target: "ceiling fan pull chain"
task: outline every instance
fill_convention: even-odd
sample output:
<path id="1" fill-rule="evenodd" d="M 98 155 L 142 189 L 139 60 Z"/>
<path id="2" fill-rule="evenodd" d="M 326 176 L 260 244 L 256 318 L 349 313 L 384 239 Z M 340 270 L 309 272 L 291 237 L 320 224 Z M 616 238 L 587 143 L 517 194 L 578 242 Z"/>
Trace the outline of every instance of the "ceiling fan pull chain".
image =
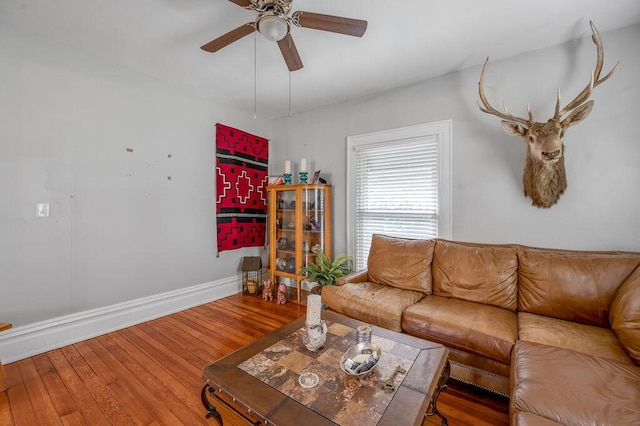
<path id="1" fill-rule="evenodd" d="M 255 32 L 254 35 L 254 110 L 253 119 L 255 120 L 257 117 L 257 36 Z"/>
<path id="2" fill-rule="evenodd" d="M 289 71 L 289 87 L 288 112 L 288 116 L 291 117 L 291 78 L 292 73 L 293 72 Z"/>

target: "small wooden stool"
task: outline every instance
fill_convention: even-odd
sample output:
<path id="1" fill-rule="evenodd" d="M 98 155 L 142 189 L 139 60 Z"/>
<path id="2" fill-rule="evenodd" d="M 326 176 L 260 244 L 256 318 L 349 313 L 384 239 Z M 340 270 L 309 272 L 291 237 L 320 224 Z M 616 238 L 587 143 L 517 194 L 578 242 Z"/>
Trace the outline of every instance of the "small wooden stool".
<path id="1" fill-rule="evenodd" d="M 0 392 L 5 392 L 8 388 L 8 383 L 7 383 L 1 360 L 0 361 Z M 0 332 L 11 328 L 13 324 L 7 323 L 0 323 Z"/>

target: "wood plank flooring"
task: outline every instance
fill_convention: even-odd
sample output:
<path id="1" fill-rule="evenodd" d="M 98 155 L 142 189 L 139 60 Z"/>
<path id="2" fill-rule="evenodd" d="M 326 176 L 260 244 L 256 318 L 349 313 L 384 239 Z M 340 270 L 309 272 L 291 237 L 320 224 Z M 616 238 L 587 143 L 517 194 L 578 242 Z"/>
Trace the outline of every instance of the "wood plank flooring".
<path id="1" fill-rule="evenodd" d="M 291 301 L 284 305 L 261 301 L 260 297 L 238 294 L 220 300 L 6 365 L 5 370 L 10 390 L 0 394 L 0 426 L 74 425 L 215 425 L 215 421 L 205 419 L 199 395 L 202 384 L 202 371 L 206 365 L 306 313 L 305 306 Z M 454 382 L 440 397 L 438 407 L 452 426 L 508 425 L 507 401 Z M 440 425 L 438 417 L 425 419 L 425 425 Z"/>

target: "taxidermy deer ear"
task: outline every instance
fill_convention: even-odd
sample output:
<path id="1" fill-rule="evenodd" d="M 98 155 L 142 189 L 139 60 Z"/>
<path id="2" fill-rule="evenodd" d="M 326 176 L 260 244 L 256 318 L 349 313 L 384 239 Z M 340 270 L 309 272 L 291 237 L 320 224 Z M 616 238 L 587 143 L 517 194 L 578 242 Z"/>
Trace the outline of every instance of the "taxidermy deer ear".
<path id="1" fill-rule="evenodd" d="M 577 124 L 588 116 L 591 111 L 594 104 L 594 100 L 590 100 L 590 101 L 575 109 L 571 113 L 568 117 L 561 121 L 561 126 L 565 129 Z"/>
<path id="2" fill-rule="evenodd" d="M 523 136 L 526 130 L 524 127 L 517 124 L 513 122 L 502 120 L 504 121 L 501 121 L 503 127 L 506 132 L 511 135 L 518 135 Z"/>

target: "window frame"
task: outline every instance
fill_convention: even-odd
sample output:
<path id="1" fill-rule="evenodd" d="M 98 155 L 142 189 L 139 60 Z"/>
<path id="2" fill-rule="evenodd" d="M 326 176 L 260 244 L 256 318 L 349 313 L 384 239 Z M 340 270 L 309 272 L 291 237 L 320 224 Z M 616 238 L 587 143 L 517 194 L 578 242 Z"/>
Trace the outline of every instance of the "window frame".
<path id="1" fill-rule="evenodd" d="M 438 210 L 437 214 L 438 232 L 438 238 L 453 239 L 453 187 L 452 180 L 453 166 L 452 162 L 453 126 L 452 119 L 439 121 L 409 126 L 347 137 L 347 183 L 346 188 L 347 246 L 350 253 L 356 254 L 355 239 L 355 197 L 356 191 L 355 172 L 356 150 L 362 146 L 379 144 L 418 138 L 437 137 L 438 163 Z M 358 259 L 354 259 L 356 265 Z"/>

